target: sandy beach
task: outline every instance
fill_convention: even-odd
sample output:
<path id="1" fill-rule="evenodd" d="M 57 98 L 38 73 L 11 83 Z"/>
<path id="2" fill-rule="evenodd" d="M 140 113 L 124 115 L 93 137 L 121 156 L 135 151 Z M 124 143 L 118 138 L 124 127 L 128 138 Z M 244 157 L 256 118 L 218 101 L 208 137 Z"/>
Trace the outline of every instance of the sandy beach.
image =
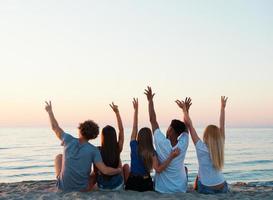
<path id="1" fill-rule="evenodd" d="M 230 191 L 228 194 L 210 195 L 205 195 L 194 192 L 189 189 L 189 192 L 184 194 L 177 194 L 169 195 L 161 194 L 154 192 L 148 192 L 142 193 L 130 191 L 111 192 L 107 192 L 95 191 L 87 193 L 73 192 L 68 193 L 58 192 L 55 187 L 55 181 L 26 181 L 28 182 L 8 183 L 0 183 L 0 199 L 91 199 L 108 200 L 118 199 L 135 200 L 162 199 L 166 200 L 179 199 L 239 199 L 273 199 L 273 190 L 272 181 L 270 184 L 252 183 L 244 184 L 246 183 L 239 183 L 230 185 Z"/>

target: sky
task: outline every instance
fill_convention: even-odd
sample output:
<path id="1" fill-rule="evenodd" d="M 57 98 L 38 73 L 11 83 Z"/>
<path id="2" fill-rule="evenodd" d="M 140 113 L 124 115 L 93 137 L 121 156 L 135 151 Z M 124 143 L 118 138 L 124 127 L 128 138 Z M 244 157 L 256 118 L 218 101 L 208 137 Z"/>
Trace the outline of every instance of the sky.
<path id="1" fill-rule="evenodd" d="M 167 126 L 172 118 L 183 118 L 181 110 L 175 105 L 174 101 L 189 96 L 193 99 L 191 114 L 194 124 L 200 128 L 208 124 L 218 124 L 221 94 L 229 97 L 227 108 L 227 127 L 273 127 L 273 35 L 273 1 L 269 0 L 214 0 L 203 1 L 199 0 L 187 1 L 180 0 L 164 1 L 160 0 L 116 1 L 109 0 L 85 1 L 56 0 L 38 1 L 2 0 L 0 6 L 0 127 L 35 126 L 49 126 L 48 117 L 44 109 L 44 100 L 51 100 L 56 117 L 61 126 L 77 126 L 79 122 L 89 119 L 95 120 L 102 126 L 108 124 L 115 125 L 115 116 L 108 104 L 114 101 L 119 107 L 125 126 L 129 128 L 132 124 L 133 113 L 132 98 L 138 96 L 140 104 L 140 126 L 149 126 L 147 101 L 143 93 L 146 86 L 151 85 L 155 93 L 155 105 L 158 121 L 161 126 Z"/>

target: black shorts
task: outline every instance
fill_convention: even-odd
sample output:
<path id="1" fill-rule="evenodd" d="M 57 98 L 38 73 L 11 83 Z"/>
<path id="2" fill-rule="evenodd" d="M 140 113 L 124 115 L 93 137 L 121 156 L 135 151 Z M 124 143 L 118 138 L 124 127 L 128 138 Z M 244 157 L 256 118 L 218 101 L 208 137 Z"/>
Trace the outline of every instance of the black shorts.
<path id="1" fill-rule="evenodd" d="M 138 176 L 130 174 L 130 175 L 125 185 L 125 190 L 132 190 L 140 192 L 150 191 L 154 191 L 154 187 L 152 179 L 150 175 L 145 177 L 146 176 Z"/>

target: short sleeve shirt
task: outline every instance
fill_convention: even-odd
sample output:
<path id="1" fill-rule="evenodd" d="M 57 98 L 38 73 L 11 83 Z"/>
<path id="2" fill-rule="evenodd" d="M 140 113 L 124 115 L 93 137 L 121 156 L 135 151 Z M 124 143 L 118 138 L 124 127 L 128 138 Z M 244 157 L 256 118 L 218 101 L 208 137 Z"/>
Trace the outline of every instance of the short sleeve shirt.
<path id="1" fill-rule="evenodd" d="M 142 176 L 147 175 L 147 169 L 146 171 L 142 158 L 139 156 L 138 151 L 138 142 L 136 140 L 132 140 L 130 143 L 131 153 L 131 173 L 135 175 L 140 175 Z"/>
<path id="2" fill-rule="evenodd" d="M 215 169 L 212 162 L 208 148 L 206 144 L 200 140 L 198 140 L 195 146 L 198 160 L 199 165 L 199 169 L 198 174 L 200 182 L 204 185 L 209 186 L 213 186 L 218 185 L 224 182 L 225 180 L 223 175 L 222 172 Z"/>
<path id="3" fill-rule="evenodd" d="M 181 133 L 180 137 L 178 138 L 178 142 L 176 146 L 172 146 L 170 140 L 164 135 L 160 129 L 156 129 L 154 133 L 154 140 L 157 156 L 161 163 L 165 161 L 169 156 L 172 150 L 178 147 L 180 150 L 180 155 L 173 159 L 169 165 L 164 171 L 160 173 L 156 173 L 155 178 L 155 191 L 162 193 L 169 193 L 186 192 L 187 188 L 187 178 L 184 165 L 184 161 L 186 153 L 188 146 L 189 139 L 189 135 L 187 132 Z"/>
<path id="4" fill-rule="evenodd" d="M 102 162 L 102 159 L 99 150 L 94 146 L 88 142 L 83 143 L 81 144 L 78 139 L 66 133 L 62 133 L 61 138 L 64 146 L 63 157 L 63 164 L 60 176 L 58 177 L 57 184 L 58 189 L 66 191 L 79 191 L 87 189 L 89 177 L 91 172 L 92 163 L 97 163 Z"/>

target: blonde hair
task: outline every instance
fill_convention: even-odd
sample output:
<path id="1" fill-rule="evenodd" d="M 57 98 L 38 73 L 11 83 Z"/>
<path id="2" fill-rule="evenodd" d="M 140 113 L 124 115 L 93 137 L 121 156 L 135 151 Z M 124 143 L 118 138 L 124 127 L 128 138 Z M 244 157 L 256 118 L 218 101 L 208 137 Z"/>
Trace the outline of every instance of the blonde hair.
<path id="1" fill-rule="evenodd" d="M 208 125 L 210 126 L 207 126 L 204 132 L 203 139 L 204 143 L 208 146 L 209 151 L 213 166 L 218 170 L 222 170 L 222 169 L 224 165 L 224 139 L 221 133 L 220 134 L 220 130 L 217 126 L 213 125 Z"/>

